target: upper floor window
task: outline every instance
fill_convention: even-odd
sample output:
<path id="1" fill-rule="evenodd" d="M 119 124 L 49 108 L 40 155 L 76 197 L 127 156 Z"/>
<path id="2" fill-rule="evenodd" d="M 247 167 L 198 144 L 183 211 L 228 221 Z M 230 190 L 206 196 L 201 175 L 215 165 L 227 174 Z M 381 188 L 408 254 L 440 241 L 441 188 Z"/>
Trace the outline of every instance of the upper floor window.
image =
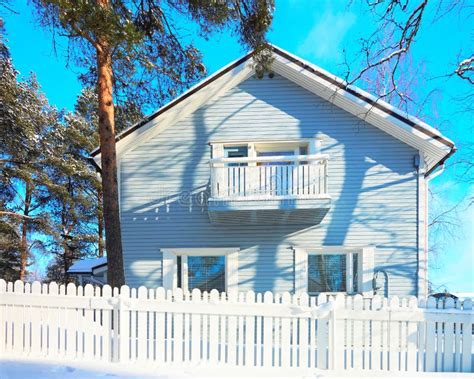
<path id="1" fill-rule="evenodd" d="M 232 146 L 224 146 L 224 157 L 227 158 L 243 158 L 248 157 L 248 145 L 234 146 L 230 145 Z M 232 167 L 233 166 L 247 166 L 247 165 L 246 161 L 242 163 L 228 163 L 228 166 Z"/>

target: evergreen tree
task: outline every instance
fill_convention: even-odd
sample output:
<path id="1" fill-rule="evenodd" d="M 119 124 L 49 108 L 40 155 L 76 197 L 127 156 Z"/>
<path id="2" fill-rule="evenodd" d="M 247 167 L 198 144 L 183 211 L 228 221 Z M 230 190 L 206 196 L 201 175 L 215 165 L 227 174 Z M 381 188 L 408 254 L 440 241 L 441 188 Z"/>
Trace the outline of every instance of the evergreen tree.
<path id="1" fill-rule="evenodd" d="M 46 185 L 47 177 L 45 170 L 46 162 L 52 151 L 45 137 L 47 130 L 54 129 L 57 122 L 56 111 L 49 106 L 44 96 L 40 93 L 38 83 L 33 75 L 23 82 L 18 82 L 16 72 L 5 47 L 0 62 L 0 126 L 0 192 L 1 196 L 0 207 L 0 248 L 3 264 L 7 264 L 9 257 L 14 258 L 10 268 L 16 267 L 17 254 L 20 261 L 18 278 L 24 280 L 34 251 L 45 251 L 45 240 L 40 236 L 49 232 L 48 214 L 45 209 L 49 195 Z"/>
<path id="2" fill-rule="evenodd" d="M 74 112 L 65 115 L 62 122 L 48 137 L 55 150 L 54 156 L 50 159 L 48 169 L 50 200 L 48 205 L 50 216 L 53 221 L 53 241 L 48 250 L 54 257 L 47 269 L 47 280 L 66 283 L 72 280 L 67 272 L 70 267 L 76 260 L 94 256 L 104 256 L 101 183 L 92 164 L 89 159 L 89 153 L 98 143 L 98 113 L 96 108 L 97 96 L 92 88 L 84 88 L 77 100 Z M 142 115 L 137 108 L 127 104 L 117 107 L 116 118 L 116 124 L 126 128 L 141 119 Z"/>
<path id="3" fill-rule="evenodd" d="M 92 144 L 89 125 L 82 119 L 73 114 L 67 114 L 64 119 L 48 136 L 50 142 L 54 147 L 54 154 L 48 161 L 48 185 L 49 197 L 48 208 L 51 221 L 52 241 L 49 250 L 54 256 L 52 263 L 48 268 L 48 278 L 62 283 L 69 281 L 68 270 L 74 261 L 97 253 L 96 249 L 98 240 L 96 229 L 96 223 L 98 207 L 95 195 L 100 184 L 95 172 L 87 158 L 87 150 Z"/>
<path id="4" fill-rule="evenodd" d="M 178 32 L 176 16 L 190 20 L 197 25 L 201 34 L 206 37 L 212 32 L 228 26 L 237 34 L 243 43 L 261 52 L 264 48 L 265 34 L 272 20 L 273 0 L 198 1 L 194 0 L 161 1 L 157 0 L 136 1 L 104 0 L 89 1 L 83 0 L 35 0 L 41 24 L 68 36 L 78 54 L 78 60 L 88 69 L 84 79 L 97 85 L 100 145 L 103 189 L 103 206 L 106 234 L 106 248 L 109 259 L 109 281 L 112 286 L 124 285 L 124 277 L 119 213 L 115 140 L 116 128 L 115 124 L 114 89 L 116 99 L 124 98 L 137 103 L 156 105 L 173 97 L 205 74 L 200 53 L 192 44 L 185 44 Z M 264 67 L 266 54 L 258 54 L 257 67 Z"/>

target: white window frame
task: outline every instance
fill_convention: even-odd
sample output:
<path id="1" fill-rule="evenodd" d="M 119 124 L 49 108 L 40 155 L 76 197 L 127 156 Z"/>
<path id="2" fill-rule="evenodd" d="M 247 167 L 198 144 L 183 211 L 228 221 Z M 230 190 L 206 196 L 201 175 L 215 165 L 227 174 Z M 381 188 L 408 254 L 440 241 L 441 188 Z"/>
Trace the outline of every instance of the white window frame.
<path id="1" fill-rule="evenodd" d="M 358 265 L 357 269 L 358 277 L 357 288 L 359 293 L 365 296 L 373 296 L 372 282 L 374 270 L 374 259 L 375 249 L 373 246 L 359 247 L 335 246 L 326 246 L 324 247 L 293 247 L 294 252 L 295 270 L 295 293 L 308 292 L 308 255 L 335 254 L 348 254 L 349 259 L 346 259 L 346 292 L 340 292 L 346 294 L 355 294 L 349 286 L 352 281 L 351 278 L 353 273 L 352 269 L 352 254 L 358 254 Z"/>
<path id="2" fill-rule="evenodd" d="M 178 280 L 177 257 L 181 256 L 181 268 L 182 276 L 181 281 L 183 290 L 188 292 L 188 273 L 187 256 L 225 256 L 225 290 L 227 293 L 231 291 L 238 291 L 238 255 L 240 248 L 236 247 L 218 248 L 213 248 L 164 248 L 160 249 L 162 253 L 162 284 L 165 289 L 170 289 L 175 290 L 178 286 Z"/>
<path id="3" fill-rule="evenodd" d="M 293 150 L 295 155 L 300 155 L 299 151 L 301 146 L 307 146 L 307 154 L 312 155 L 321 153 L 321 138 L 315 138 L 307 139 L 303 138 L 301 139 L 277 140 L 266 140 L 244 141 L 210 141 L 209 143 L 211 146 L 213 158 L 224 158 L 224 147 L 240 146 L 247 145 L 248 149 L 248 157 L 253 158 L 257 157 L 258 152 L 273 152 Z"/>

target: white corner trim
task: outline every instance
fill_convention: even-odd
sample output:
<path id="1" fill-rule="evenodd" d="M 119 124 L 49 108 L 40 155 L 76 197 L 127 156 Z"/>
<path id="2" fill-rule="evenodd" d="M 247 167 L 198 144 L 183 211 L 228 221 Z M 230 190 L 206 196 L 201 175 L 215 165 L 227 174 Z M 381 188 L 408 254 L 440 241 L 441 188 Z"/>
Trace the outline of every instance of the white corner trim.
<path id="1" fill-rule="evenodd" d="M 425 178 L 426 166 L 423 153 L 420 151 L 419 156 L 420 166 L 417 173 L 417 184 L 418 188 L 417 199 L 417 206 L 418 210 L 417 214 L 418 218 L 418 249 L 417 253 L 418 261 L 418 270 L 417 275 L 418 279 L 417 284 L 417 296 L 420 298 L 426 298 L 428 294 L 428 179 Z"/>

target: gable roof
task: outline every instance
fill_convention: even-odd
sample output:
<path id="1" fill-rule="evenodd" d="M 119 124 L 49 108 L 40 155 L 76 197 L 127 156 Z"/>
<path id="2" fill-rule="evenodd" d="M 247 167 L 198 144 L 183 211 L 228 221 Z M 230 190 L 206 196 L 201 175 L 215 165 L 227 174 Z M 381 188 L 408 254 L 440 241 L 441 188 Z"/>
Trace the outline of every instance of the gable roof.
<path id="1" fill-rule="evenodd" d="M 452 141 L 445 137 L 437 130 L 416 118 L 357 87 L 350 85 L 340 78 L 273 45 L 269 45 L 273 53 L 272 70 L 339 107 L 353 114 L 413 147 L 423 153 L 427 168 L 426 177 L 456 151 L 456 147 Z M 187 91 L 141 121 L 116 136 L 118 157 L 145 139 L 150 138 L 158 132 L 190 114 L 207 102 L 241 83 L 255 73 L 252 62 L 253 51 L 231 63 Z M 97 147 L 91 154 L 97 166 L 100 162 L 100 151 Z"/>

